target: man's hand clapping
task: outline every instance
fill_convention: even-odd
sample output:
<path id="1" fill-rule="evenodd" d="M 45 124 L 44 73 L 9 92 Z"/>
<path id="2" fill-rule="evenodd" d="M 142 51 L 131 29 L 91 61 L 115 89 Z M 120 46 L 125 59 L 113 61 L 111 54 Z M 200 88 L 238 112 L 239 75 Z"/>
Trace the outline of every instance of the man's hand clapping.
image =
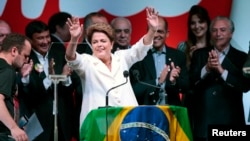
<path id="1" fill-rule="evenodd" d="M 211 50 L 209 53 L 209 55 L 207 63 L 206 68 L 208 72 L 213 71 L 213 70 L 218 72 L 218 73 L 222 74 L 224 70 L 221 65 L 219 61 L 219 55 L 215 50 Z"/>

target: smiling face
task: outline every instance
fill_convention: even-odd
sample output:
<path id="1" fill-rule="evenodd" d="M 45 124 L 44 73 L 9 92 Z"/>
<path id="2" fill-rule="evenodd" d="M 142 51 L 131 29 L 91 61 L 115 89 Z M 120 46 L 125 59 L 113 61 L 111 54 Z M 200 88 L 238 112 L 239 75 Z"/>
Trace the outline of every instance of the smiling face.
<path id="1" fill-rule="evenodd" d="M 32 36 L 32 47 L 38 52 L 44 56 L 45 56 L 48 51 L 49 50 L 51 41 L 50 34 L 49 30 L 45 31 L 40 32 L 42 33 L 34 33 Z"/>
<path id="2" fill-rule="evenodd" d="M 163 18 L 159 18 L 159 22 L 158 29 L 154 36 L 153 46 L 156 50 L 160 50 L 164 47 L 166 38 L 169 36 L 169 31 L 168 31 L 166 23 Z"/>
<path id="3" fill-rule="evenodd" d="M 111 41 L 105 33 L 101 32 L 94 32 L 92 36 L 91 44 L 93 49 L 93 52 L 94 56 L 95 56 L 104 62 L 107 62 L 105 61 L 110 60 L 111 54 L 111 50 L 113 46 L 113 42 L 111 42 Z"/>
<path id="4" fill-rule="evenodd" d="M 191 21 L 190 28 L 193 33 L 196 37 L 197 38 L 203 38 L 201 37 L 206 36 L 206 33 L 208 29 L 208 26 L 206 21 L 202 21 L 197 15 L 193 15 L 191 18 Z"/>
<path id="5" fill-rule="evenodd" d="M 218 19 L 216 20 L 215 20 L 211 27 L 211 38 L 214 45 L 219 51 L 223 51 L 222 50 L 229 46 L 230 42 L 231 39 L 233 34 L 230 23 L 228 20 L 224 19 Z"/>
<path id="6" fill-rule="evenodd" d="M 100 60 L 106 64 L 106 63 L 110 63 L 111 59 L 111 51 L 113 47 L 114 41 L 114 33 L 113 29 L 109 24 L 103 23 L 96 23 L 92 25 L 87 29 L 87 37 L 88 41 L 90 41 L 93 51 L 93 55 L 100 59 Z"/>

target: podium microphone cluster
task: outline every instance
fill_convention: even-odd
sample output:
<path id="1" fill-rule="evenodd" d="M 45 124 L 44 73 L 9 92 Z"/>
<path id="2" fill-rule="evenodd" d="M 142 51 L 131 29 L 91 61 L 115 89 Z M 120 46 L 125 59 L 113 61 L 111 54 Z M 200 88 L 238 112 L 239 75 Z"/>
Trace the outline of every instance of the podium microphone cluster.
<path id="1" fill-rule="evenodd" d="M 108 100 L 109 96 L 109 92 L 114 89 L 123 85 L 127 83 L 128 81 L 129 72 L 126 70 L 123 72 L 123 75 L 126 79 L 127 80 L 123 83 L 119 85 L 113 87 L 109 89 L 106 93 L 106 107 L 109 107 L 109 101 Z"/>
<path id="2" fill-rule="evenodd" d="M 161 87 L 154 85 L 144 82 L 140 81 L 139 77 L 140 75 L 139 71 L 137 70 L 133 70 L 132 73 L 137 82 L 144 85 L 152 87 L 159 89 L 161 89 Z"/>

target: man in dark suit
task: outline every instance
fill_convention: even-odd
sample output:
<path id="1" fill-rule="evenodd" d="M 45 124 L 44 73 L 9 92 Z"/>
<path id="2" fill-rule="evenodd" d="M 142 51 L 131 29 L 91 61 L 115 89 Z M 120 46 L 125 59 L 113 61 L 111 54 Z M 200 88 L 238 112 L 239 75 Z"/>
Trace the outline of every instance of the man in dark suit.
<path id="1" fill-rule="evenodd" d="M 65 46 L 64 45 L 65 42 L 69 42 L 71 35 L 70 37 L 69 29 L 68 25 L 66 23 L 67 19 L 72 17 L 69 13 L 65 12 L 59 12 L 54 14 L 49 18 L 48 23 L 49 29 L 51 37 L 51 46 L 56 48 L 53 48 L 59 51 L 65 52 L 66 50 Z"/>
<path id="2" fill-rule="evenodd" d="M 242 69 L 244 63 L 247 57 L 247 54 L 241 51 L 235 49 L 230 43 L 234 30 L 234 25 L 232 21 L 226 17 L 221 17 L 219 16 L 214 19 L 211 24 L 210 28 L 211 36 L 213 47 L 204 48 L 194 52 L 191 63 L 190 72 L 191 85 L 193 86 L 195 99 L 194 122 L 194 139 L 200 141 L 207 140 L 208 134 L 208 129 L 209 125 L 225 125 L 229 126 L 238 125 L 244 125 L 245 123 L 244 117 L 243 104 L 242 100 L 243 92 L 246 92 L 249 88 L 249 83 L 247 79 L 243 76 Z"/>
<path id="3" fill-rule="evenodd" d="M 60 54 L 64 58 L 66 50 L 66 48 L 65 46 L 66 42 L 69 42 L 71 36 L 70 34 L 68 25 L 66 23 L 68 18 L 72 18 L 71 14 L 70 14 L 66 12 L 58 12 L 54 14 L 49 18 L 48 24 L 51 37 L 51 52 L 55 52 L 54 53 L 59 55 Z M 73 109 L 75 114 L 75 119 L 73 120 L 75 123 L 75 128 L 74 135 L 77 140 L 79 139 L 79 129 L 80 115 L 82 99 L 82 88 L 79 76 L 73 71 L 71 75 L 72 85 L 74 89 L 74 93 L 72 93 L 72 97 L 74 98 L 75 108 Z"/>
<path id="4" fill-rule="evenodd" d="M 159 26 L 154 38 L 153 47 L 150 51 L 149 49 L 147 56 L 141 61 L 133 65 L 130 70 L 130 75 L 132 86 L 138 101 L 139 105 L 157 105 L 155 104 L 164 105 L 168 104 L 175 105 L 182 105 L 179 95 L 179 93 L 184 92 L 188 89 L 189 85 L 188 72 L 187 73 L 185 54 L 181 52 L 166 45 L 165 42 L 166 38 L 169 36 L 168 25 L 167 21 L 163 17 L 159 17 Z M 154 86 L 154 87 L 140 83 L 140 81 L 144 82 Z M 162 90 L 157 88 L 156 87 L 160 87 L 162 88 Z M 134 72 L 139 72 L 139 75 L 137 74 Z M 137 81 L 138 77 L 139 77 L 139 81 Z"/>
<path id="5" fill-rule="evenodd" d="M 54 120 L 55 110 L 53 106 L 54 96 L 54 86 L 52 82 L 48 76 L 51 74 L 61 74 L 67 76 L 67 80 L 59 83 L 57 88 L 58 90 L 58 113 L 56 113 L 58 117 L 58 135 L 60 141 L 68 141 L 72 139 L 73 133 L 73 110 L 74 106 L 72 94 L 73 90 L 71 83 L 72 83 L 70 76 L 71 72 L 70 68 L 66 64 L 65 57 L 53 50 L 50 46 L 51 41 L 49 29 L 47 25 L 41 21 L 32 21 L 27 25 L 25 30 L 26 36 L 30 38 L 32 42 L 32 50 L 30 55 L 30 59 L 32 59 L 34 64 L 34 68 L 28 76 L 21 78 L 19 86 L 19 98 L 21 110 L 20 115 L 25 115 L 29 117 L 35 112 L 41 124 L 43 131 L 35 140 L 38 141 L 54 141 Z"/>

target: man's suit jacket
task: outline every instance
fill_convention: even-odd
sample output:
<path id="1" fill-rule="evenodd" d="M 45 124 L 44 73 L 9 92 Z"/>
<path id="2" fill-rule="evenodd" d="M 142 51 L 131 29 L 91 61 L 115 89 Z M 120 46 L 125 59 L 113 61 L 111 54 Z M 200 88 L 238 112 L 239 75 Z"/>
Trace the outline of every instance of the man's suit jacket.
<path id="1" fill-rule="evenodd" d="M 152 50 L 149 50 L 146 57 L 141 61 L 133 65 L 130 70 L 130 76 L 131 82 L 133 89 L 138 101 L 139 105 L 155 105 L 159 97 L 159 94 L 157 88 L 152 87 L 139 83 L 136 79 L 133 74 L 134 70 L 138 70 L 140 74 L 139 79 L 143 82 L 153 85 L 157 86 L 156 81 L 157 79 L 155 65 Z M 186 61 L 185 54 L 182 52 L 177 50 L 170 47 L 166 47 L 166 63 L 168 66 L 172 62 L 174 62 L 175 66 L 179 66 L 181 68 L 181 72 L 179 77 L 177 80 L 176 85 L 172 85 L 170 81 L 169 80 L 170 73 L 168 74 L 165 87 L 165 90 L 167 94 L 167 98 L 168 104 L 175 105 L 182 105 L 179 97 L 179 93 L 187 91 L 189 87 L 189 83 L 188 72 L 186 66 Z"/>
<path id="2" fill-rule="evenodd" d="M 113 53 L 118 50 L 127 49 L 131 48 L 131 45 L 125 46 L 126 47 L 122 46 L 118 45 L 120 44 L 114 43 L 113 47 L 111 51 Z"/>
<path id="3" fill-rule="evenodd" d="M 91 46 L 89 46 L 89 45 L 86 40 L 87 39 L 83 40 L 83 42 L 78 44 L 77 47 L 76 51 L 80 54 L 84 53 L 92 55 L 93 52 Z"/>
<path id="4" fill-rule="evenodd" d="M 22 85 L 24 84 L 19 84 L 19 98 L 21 110 L 21 115 L 27 115 L 28 117 L 35 112 L 42 126 L 43 130 L 44 130 L 42 134 L 38 136 L 36 140 L 41 141 L 50 140 L 50 138 L 53 134 L 54 126 L 53 105 L 54 95 L 54 86 L 52 82 L 51 87 L 46 90 L 43 83 L 43 80 L 46 74 L 43 72 L 40 73 L 33 69 L 29 77 L 30 83 L 26 86 Z M 65 139 L 69 141 L 72 137 L 72 135 L 73 109 L 72 111 L 74 105 L 73 100 L 72 94 L 73 90 L 72 86 L 67 87 L 62 85 L 61 81 L 57 86 L 58 104 L 58 123 L 59 131 L 63 134 Z M 55 74 L 61 74 L 64 66 L 66 62 L 65 61 L 64 56 L 56 53 L 57 51 L 50 50 L 48 57 L 50 61 L 53 56 L 55 63 L 54 67 L 55 71 Z M 34 64 L 40 63 L 35 53 L 32 50 L 29 58 L 33 60 Z"/>
<path id="5" fill-rule="evenodd" d="M 65 53 L 66 52 L 66 48 L 64 43 L 62 43 L 59 39 L 52 35 L 50 36 L 51 38 L 51 49 L 52 47 L 54 51 L 55 50 L 57 53 L 59 51 Z"/>
<path id="6" fill-rule="evenodd" d="M 75 135 L 74 135 L 78 140 L 79 134 L 79 127 L 80 115 L 82 99 L 82 90 L 81 81 L 79 77 L 74 70 L 71 75 L 72 84 L 73 90 L 74 88 L 74 93 L 72 95 L 74 99 L 75 107 L 72 111 L 74 110 L 74 117 L 75 117 L 73 121 L 75 122 L 74 125 L 75 125 L 74 132 Z M 61 54 L 59 55 L 65 56 L 66 49 L 65 44 L 66 43 L 62 43 L 59 39 L 52 35 L 51 36 L 51 52 L 57 54 Z"/>
<path id="7" fill-rule="evenodd" d="M 234 124 L 241 125 L 245 123 L 244 118 L 243 106 L 242 99 L 243 91 L 247 91 L 249 83 L 247 79 L 243 77 L 242 68 L 245 61 L 247 57 L 246 53 L 240 51 L 230 46 L 229 52 L 226 54 L 225 58 L 222 63 L 222 67 L 228 71 L 228 75 L 225 82 L 222 78 L 221 75 L 214 71 L 211 72 L 205 76 L 205 78 L 201 79 L 201 72 L 202 68 L 206 65 L 208 58 L 208 52 L 213 49 L 212 47 L 204 48 L 198 50 L 193 53 L 190 69 L 190 76 L 192 88 L 194 89 L 195 104 L 194 108 L 194 132 L 195 136 L 206 137 L 208 125 L 213 124 L 228 124 L 226 125 Z"/>

